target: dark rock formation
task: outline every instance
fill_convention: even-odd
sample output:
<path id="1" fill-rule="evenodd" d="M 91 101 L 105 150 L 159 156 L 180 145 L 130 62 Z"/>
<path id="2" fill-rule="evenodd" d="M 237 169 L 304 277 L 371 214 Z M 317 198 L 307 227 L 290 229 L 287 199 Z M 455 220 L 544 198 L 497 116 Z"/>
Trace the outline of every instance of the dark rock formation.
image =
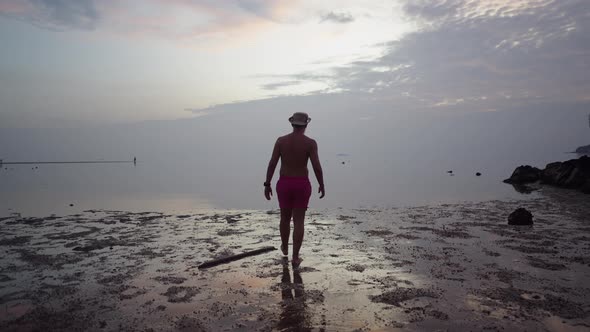
<path id="1" fill-rule="evenodd" d="M 535 182 L 541 179 L 542 171 L 538 168 L 527 165 L 523 165 L 525 166 L 520 166 L 516 168 L 514 172 L 512 173 L 511 177 L 502 182 L 513 184 L 522 184 Z"/>
<path id="2" fill-rule="evenodd" d="M 590 157 L 586 156 L 563 162 L 557 162 L 548 164 L 543 172 L 541 179 L 543 184 L 548 184 L 566 188 L 578 189 L 582 190 L 587 189 L 590 185 Z"/>
<path id="3" fill-rule="evenodd" d="M 532 225 L 533 223 L 533 217 L 531 213 L 532 212 L 530 212 L 524 208 L 518 208 L 508 216 L 508 224 L 511 225 Z"/>
<path id="4" fill-rule="evenodd" d="M 577 148 L 575 152 L 579 154 L 585 154 L 590 155 L 590 145 L 585 145 L 587 146 L 582 146 L 578 148 Z"/>
<path id="5" fill-rule="evenodd" d="M 583 156 L 577 159 L 574 159 L 563 162 L 556 162 L 548 164 L 543 171 L 534 167 L 528 166 L 519 166 L 513 173 L 509 179 L 503 181 L 511 184 L 523 184 L 536 182 L 540 180 L 542 184 L 546 184 L 564 188 L 576 189 L 590 194 L 590 156 Z"/>

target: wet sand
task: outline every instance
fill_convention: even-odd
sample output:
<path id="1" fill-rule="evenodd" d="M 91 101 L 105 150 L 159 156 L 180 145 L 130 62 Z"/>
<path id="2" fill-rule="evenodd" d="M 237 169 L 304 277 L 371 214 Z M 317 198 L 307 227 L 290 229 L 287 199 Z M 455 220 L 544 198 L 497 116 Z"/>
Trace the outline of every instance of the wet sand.
<path id="1" fill-rule="evenodd" d="M 178 215 L 157 212 L 89 211 L 77 215 L 24 218 L 13 216 L 0 217 L 0 331 L 293 331 L 306 330 L 329 331 L 513 331 L 588 331 L 590 327 L 590 203 L 588 196 L 545 188 L 541 197 L 522 201 L 496 201 L 382 209 L 342 209 L 319 211 L 311 209 L 307 220 L 302 265 L 295 271 L 279 250 L 203 270 L 196 267 L 205 261 L 270 245 L 279 248 L 278 211 L 208 211 Z M 508 226 L 506 217 L 517 207 L 529 208 L 535 218 L 534 226 Z"/>

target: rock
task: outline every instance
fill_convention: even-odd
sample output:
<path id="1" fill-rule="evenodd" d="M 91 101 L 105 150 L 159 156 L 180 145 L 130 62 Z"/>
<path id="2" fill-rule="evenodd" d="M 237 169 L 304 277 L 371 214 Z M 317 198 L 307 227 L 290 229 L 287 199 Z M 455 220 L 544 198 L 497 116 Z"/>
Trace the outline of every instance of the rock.
<path id="1" fill-rule="evenodd" d="M 590 178 L 590 157 L 586 156 L 583 156 L 578 159 L 574 159 L 563 162 L 556 162 L 548 164 L 542 174 L 542 183 L 561 187 L 579 189 L 583 191 L 588 189 Z"/>
<path id="2" fill-rule="evenodd" d="M 71 203 L 71 204 L 68 205 L 71 207 L 73 207 L 75 205 Z"/>
<path id="3" fill-rule="evenodd" d="M 535 182 L 541 179 L 542 171 L 538 168 L 527 165 L 517 167 L 509 178 L 502 182 L 513 184 L 522 184 Z"/>
<path id="4" fill-rule="evenodd" d="M 531 213 L 532 212 L 530 212 L 524 208 L 518 208 L 508 216 L 508 224 L 511 225 L 532 225 L 533 223 L 533 217 Z"/>
<path id="5" fill-rule="evenodd" d="M 548 164 L 543 171 L 534 167 L 528 166 L 518 166 L 509 179 L 504 180 L 505 183 L 509 183 L 513 185 L 520 185 L 540 181 L 540 183 L 565 188 L 575 189 L 590 195 L 590 156 L 583 156 L 577 159 L 574 159 L 563 162 L 556 162 Z"/>
<path id="6" fill-rule="evenodd" d="M 577 148 L 575 151 L 576 153 L 581 154 L 586 154 L 590 155 L 590 145 L 585 145 L 587 146 L 582 146 Z"/>
<path id="7" fill-rule="evenodd" d="M 447 173 L 452 174 L 453 172 L 454 171 L 451 170 L 447 171 Z"/>
<path id="8" fill-rule="evenodd" d="M 481 176 L 482 175 L 479 171 L 478 173 L 477 171 L 476 176 Z"/>

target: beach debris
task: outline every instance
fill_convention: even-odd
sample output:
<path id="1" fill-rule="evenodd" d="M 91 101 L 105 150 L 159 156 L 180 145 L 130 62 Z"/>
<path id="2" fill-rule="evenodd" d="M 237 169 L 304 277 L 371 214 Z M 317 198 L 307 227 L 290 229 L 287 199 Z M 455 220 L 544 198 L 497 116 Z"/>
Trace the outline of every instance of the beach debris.
<path id="1" fill-rule="evenodd" d="M 531 212 L 524 208 L 518 208 L 508 216 L 508 224 L 511 225 L 532 225 L 533 223 L 533 216 Z"/>
<path id="2" fill-rule="evenodd" d="M 352 272 L 361 272 L 361 273 L 365 271 L 366 267 L 366 266 L 359 264 L 351 264 L 347 266 L 346 265 L 345 269 Z"/>
<path id="3" fill-rule="evenodd" d="M 343 162 L 342 160 L 341 164 L 345 164 L 344 160 Z"/>
<path id="4" fill-rule="evenodd" d="M 75 205 L 72 203 L 70 203 L 69 206 L 72 207 Z"/>
<path id="5" fill-rule="evenodd" d="M 233 255 L 210 261 L 201 264 L 197 267 L 200 269 L 208 268 L 227 263 L 247 257 L 257 255 L 275 250 L 277 249 L 271 246 L 267 246 L 262 248 L 251 251 L 247 251 L 240 254 Z"/>
<path id="6" fill-rule="evenodd" d="M 450 170 L 446 172 L 449 174 L 453 174 L 453 172 L 454 171 Z"/>
<path id="7" fill-rule="evenodd" d="M 542 171 L 538 168 L 527 165 L 521 165 L 515 169 L 510 178 L 504 180 L 503 183 L 516 184 L 522 184 L 535 182 L 541 179 Z"/>
<path id="8" fill-rule="evenodd" d="M 231 216 L 226 216 L 225 219 L 228 224 L 230 224 L 238 222 L 239 218 L 238 220 L 236 217 L 240 217 L 238 216 L 240 215 L 234 216 L 229 215 Z"/>
<path id="9" fill-rule="evenodd" d="M 476 176 L 481 176 L 482 174 L 480 172 L 476 172 Z"/>
<path id="10" fill-rule="evenodd" d="M 384 293 L 379 295 L 369 297 L 372 302 L 383 303 L 395 306 L 401 307 L 403 302 L 417 298 L 439 298 L 439 293 L 431 289 L 409 288 L 400 287 L 390 291 Z"/>

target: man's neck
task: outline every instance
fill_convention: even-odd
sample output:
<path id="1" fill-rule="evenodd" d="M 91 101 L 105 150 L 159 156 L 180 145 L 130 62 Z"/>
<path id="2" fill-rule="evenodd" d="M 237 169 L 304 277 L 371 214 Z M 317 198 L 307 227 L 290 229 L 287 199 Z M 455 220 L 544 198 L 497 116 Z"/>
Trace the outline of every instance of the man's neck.
<path id="1" fill-rule="evenodd" d="M 292 133 L 294 134 L 303 135 L 305 132 L 305 128 L 302 129 L 294 128 Z"/>

